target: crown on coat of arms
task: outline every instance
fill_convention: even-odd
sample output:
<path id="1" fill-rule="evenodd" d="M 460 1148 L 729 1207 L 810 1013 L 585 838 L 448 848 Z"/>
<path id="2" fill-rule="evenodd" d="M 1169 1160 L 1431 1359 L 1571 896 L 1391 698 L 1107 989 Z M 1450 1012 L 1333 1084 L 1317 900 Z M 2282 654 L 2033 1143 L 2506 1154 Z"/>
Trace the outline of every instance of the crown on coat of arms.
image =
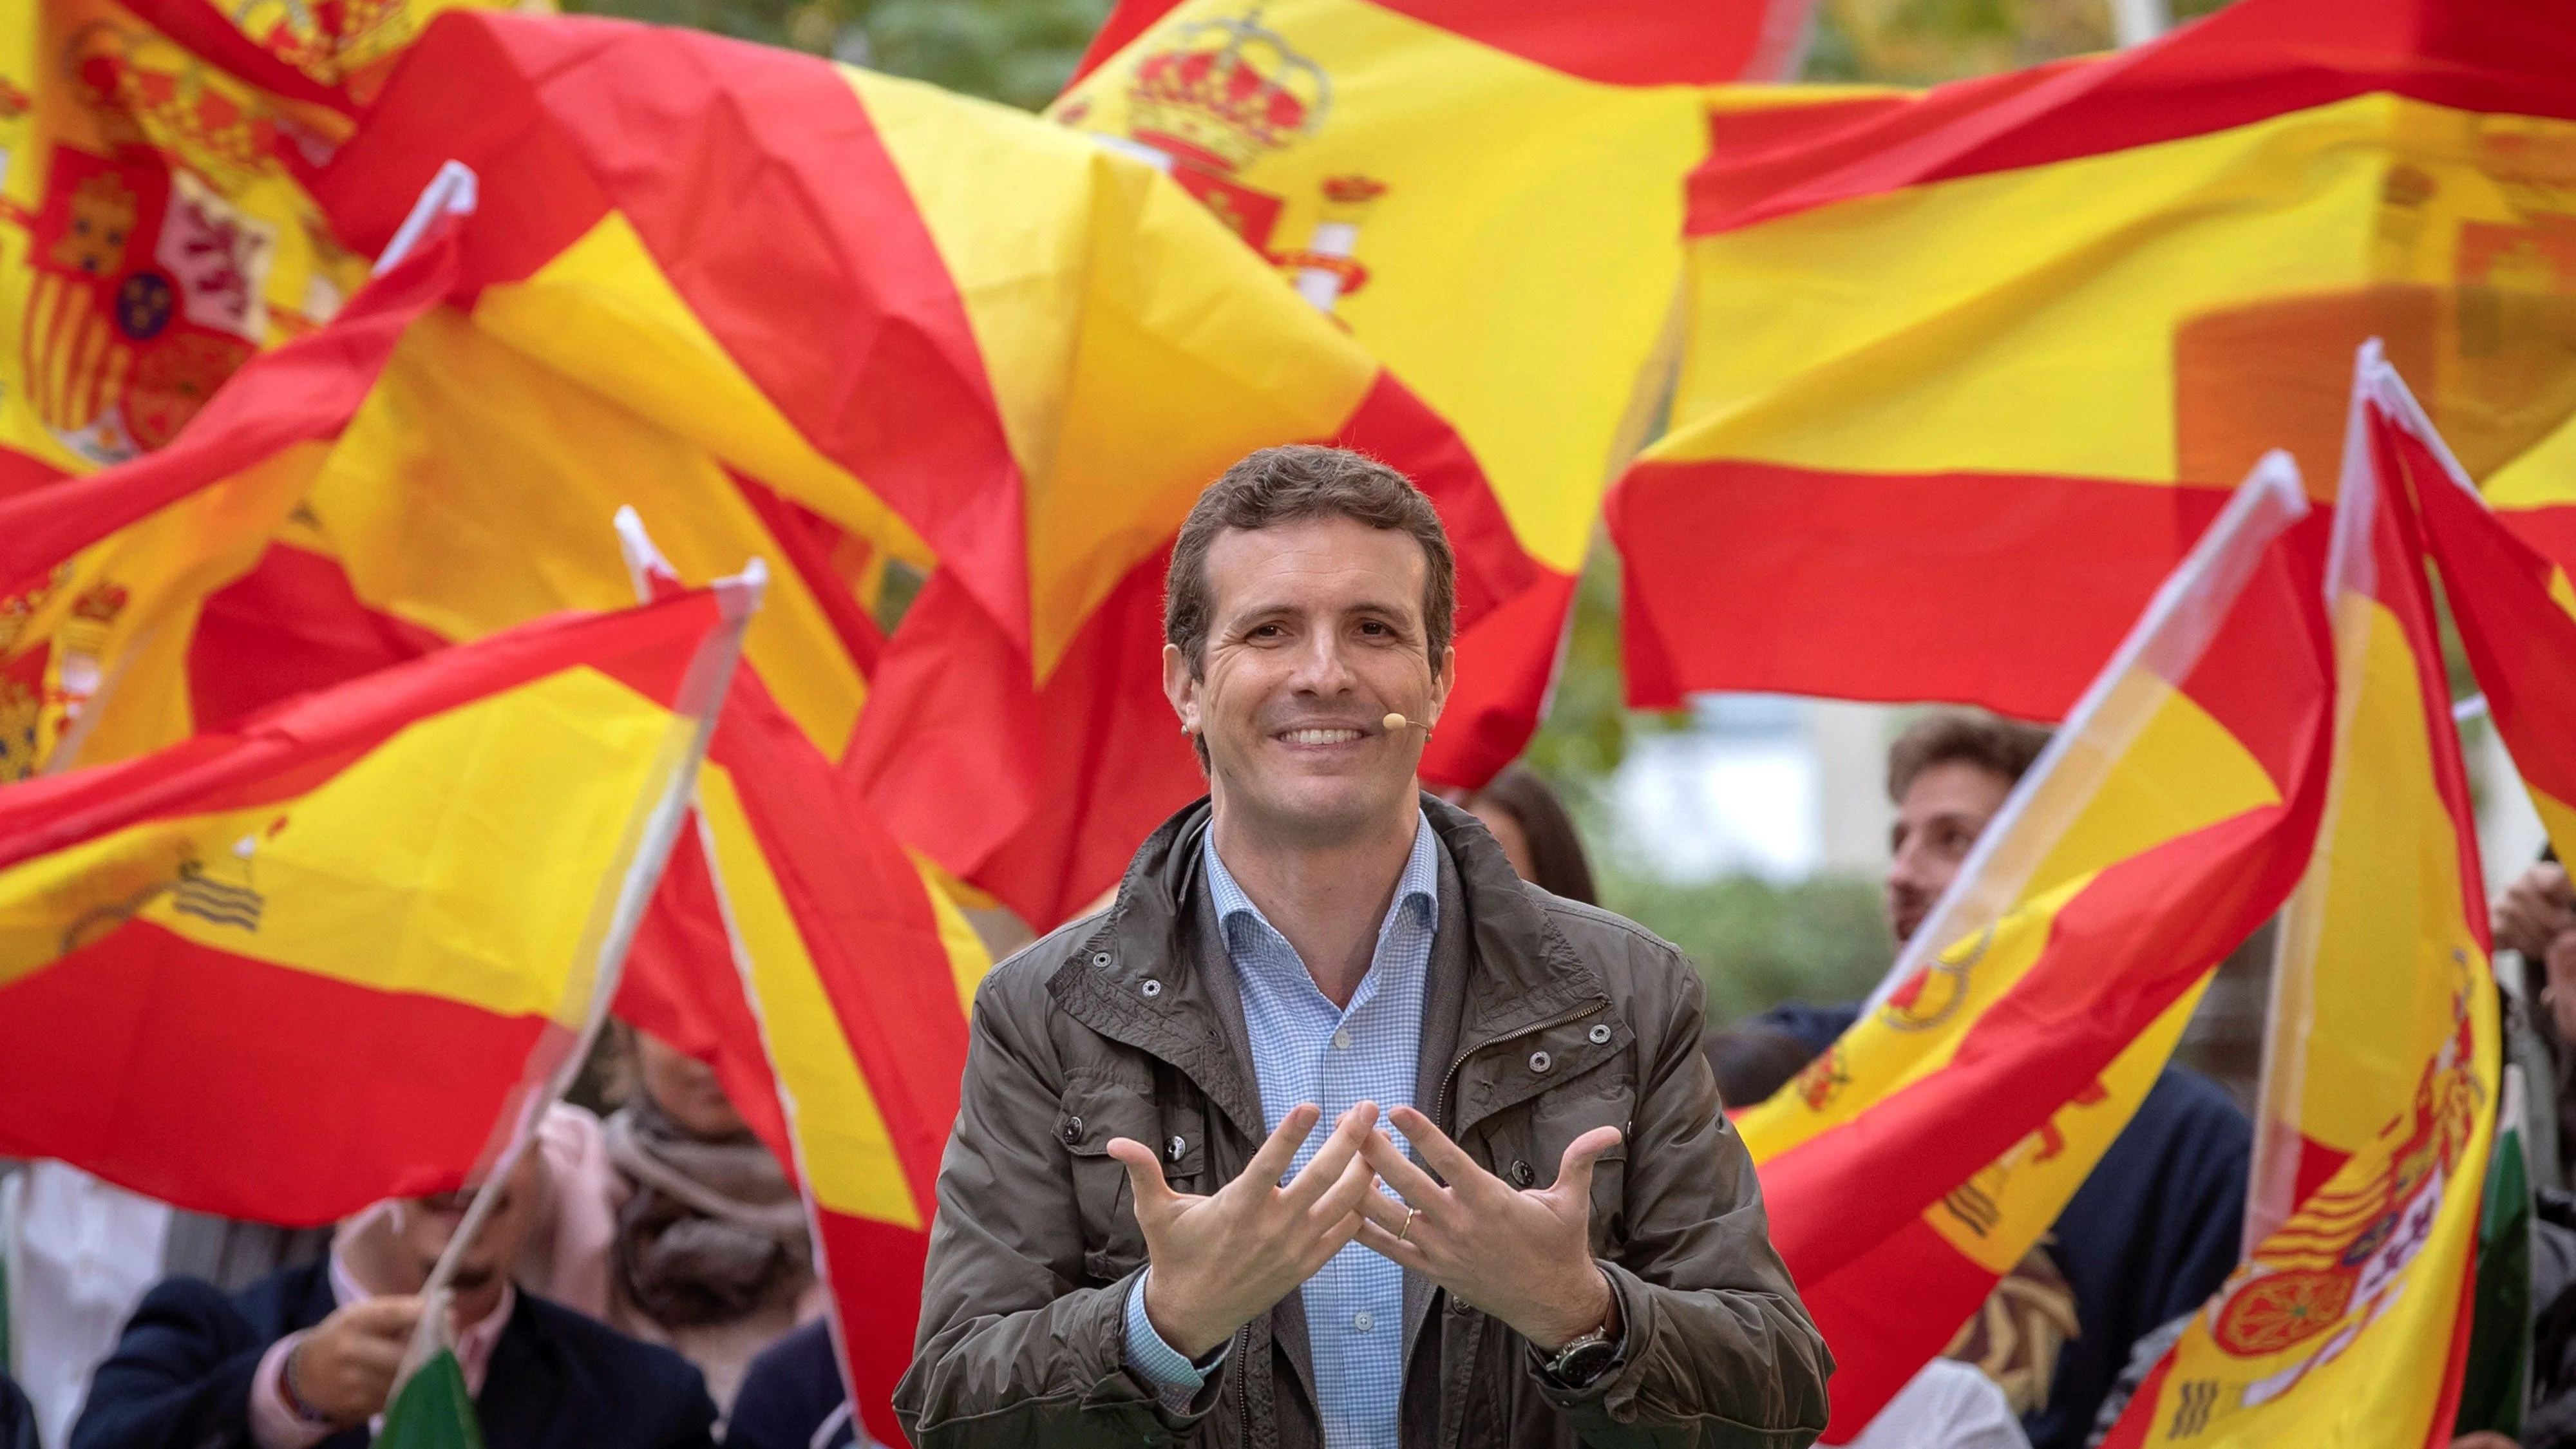
<path id="1" fill-rule="evenodd" d="M 1131 134 L 1144 143 L 1230 171 L 1316 131 L 1330 107 L 1331 86 L 1320 65 L 1293 50 L 1281 36 L 1260 24 L 1258 5 L 1241 18 L 1215 17 L 1179 26 L 1166 46 L 1143 57 L 1129 85 Z"/>
<path id="2" fill-rule="evenodd" d="M 111 624 L 122 611 L 128 601 L 129 591 L 123 586 L 107 582 L 101 582 L 77 596 L 72 606 L 73 615 L 79 620 L 101 624 Z"/>

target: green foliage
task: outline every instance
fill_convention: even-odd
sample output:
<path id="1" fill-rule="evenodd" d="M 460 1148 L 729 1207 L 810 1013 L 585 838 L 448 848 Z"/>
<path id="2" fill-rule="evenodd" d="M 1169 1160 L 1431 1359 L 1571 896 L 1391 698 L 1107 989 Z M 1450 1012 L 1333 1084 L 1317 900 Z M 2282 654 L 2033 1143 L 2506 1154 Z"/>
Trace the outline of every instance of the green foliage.
<path id="1" fill-rule="evenodd" d="M 1060 91 L 1085 46 L 1108 13 L 1111 0 L 563 0 L 566 10 L 697 28 L 738 38 L 821 54 L 1029 109 L 1042 107 Z"/>
<path id="2" fill-rule="evenodd" d="M 1821 876 L 1785 885 L 1749 876 L 1728 877 L 1704 885 L 1684 885 L 1615 872 L 1602 879 L 1603 904 L 1676 943 L 1696 962 L 1709 988 L 1709 1022 L 1721 1025 L 1789 999 L 1829 1002 L 1857 999 L 1875 985 L 1893 958 L 1874 882 L 1862 878 Z"/>

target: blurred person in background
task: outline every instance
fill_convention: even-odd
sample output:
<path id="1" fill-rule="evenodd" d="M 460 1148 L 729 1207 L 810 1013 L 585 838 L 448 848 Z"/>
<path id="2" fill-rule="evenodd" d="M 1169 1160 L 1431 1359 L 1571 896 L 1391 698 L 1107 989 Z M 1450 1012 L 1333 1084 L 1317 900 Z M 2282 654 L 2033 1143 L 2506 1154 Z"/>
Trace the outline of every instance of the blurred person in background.
<path id="1" fill-rule="evenodd" d="M 571 1108 L 548 1120 L 546 1147 L 566 1190 L 522 1281 L 639 1339 L 669 1346 L 702 1371 L 721 1412 L 729 1410 L 751 1360 L 799 1324 L 820 1317 L 828 1302 L 814 1269 L 809 1225 L 801 1195 L 770 1151 L 757 1140 L 707 1065 L 651 1034 L 619 1024 L 615 1090 L 624 1100 L 603 1122 Z"/>
<path id="2" fill-rule="evenodd" d="M 1465 793 L 1457 802 L 1487 827 L 1520 877 L 1560 897 L 1589 905 L 1599 905 L 1592 869 L 1573 820 L 1555 791 L 1537 774 L 1519 763 L 1507 766 L 1483 788 Z"/>
<path id="3" fill-rule="evenodd" d="M 40 1449 L 34 1408 L 4 1368 L 0 1368 L 0 1449 Z"/>
<path id="4" fill-rule="evenodd" d="M 2008 1277 L 1951 1351 L 1976 1363 L 2005 1388 L 2035 1449 L 2077 1449 L 2087 1441 L 2097 1410 L 2140 1338 L 2202 1305 L 2235 1266 L 2239 1255 L 2252 1141 L 2251 1121 L 2220 1086 L 2188 1068 L 2168 1064 L 2130 1121 L 2062 1212 L 2050 1237 Z M 1896 811 L 1883 899 L 1890 931 L 1900 948 L 1917 932 L 2050 737 L 2042 729 L 1971 711 L 1939 711 L 1920 718 L 1890 748 L 1887 788 Z M 1754 1020 L 1800 1037 L 1810 1055 L 1820 1053 L 1859 1017 L 1860 1002 L 1823 1006 L 1789 1003 Z M 2053 1371 L 2029 1361 L 2034 1349 L 2056 1345 Z"/>
<path id="5" fill-rule="evenodd" d="M 801 1326 L 761 1353 L 750 1365 L 734 1407 L 725 1442 L 729 1449 L 875 1449 L 859 1423 L 843 1379 L 827 1321 L 819 1320 Z"/>
<path id="6" fill-rule="evenodd" d="M 282 1271 L 233 1295 L 195 1278 L 174 1278 L 150 1290 L 97 1375 L 70 1438 L 71 1449 L 355 1449 L 369 1443 L 425 1303 L 421 1291 L 473 1196 L 461 1191 L 380 1203 L 342 1224 L 324 1261 Z M 667 1348 L 635 1342 L 586 1316 L 517 1288 L 512 1274 L 555 1189 L 542 1150 L 528 1150 L 513 1165 L 479 1234 L 463 1251 L 450 1284 L 455 1347 L 485 1444 L 500 1449 L 692 1449 L 711 1445 L 715 1410 L 699 1373 Z"/>

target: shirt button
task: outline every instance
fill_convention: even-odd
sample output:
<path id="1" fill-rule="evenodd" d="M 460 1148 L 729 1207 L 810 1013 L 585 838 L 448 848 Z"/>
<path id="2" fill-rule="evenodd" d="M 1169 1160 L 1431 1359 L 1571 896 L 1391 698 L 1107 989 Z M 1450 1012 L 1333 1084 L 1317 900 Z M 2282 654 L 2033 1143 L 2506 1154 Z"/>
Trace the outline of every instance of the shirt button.
<path id="1" fill-rule="evenodd" d="M 1355 1331 L 1361 1333 L 1368 1333 L 1373 1329 L 1374 1323 L 1373 1315 L 1366 1310 L 1356 1313 L 1352 1321 L 1352 1325 Z"/>
<path id="2" fill-rule="evenodd" d="M 1341 1050 L 1349 1050 L 1352 1044 L 1352 1037 L 1350 1032 L 1346 1027 L 1337 1030 L 1331 1039 L 1334 1047 Z"/>

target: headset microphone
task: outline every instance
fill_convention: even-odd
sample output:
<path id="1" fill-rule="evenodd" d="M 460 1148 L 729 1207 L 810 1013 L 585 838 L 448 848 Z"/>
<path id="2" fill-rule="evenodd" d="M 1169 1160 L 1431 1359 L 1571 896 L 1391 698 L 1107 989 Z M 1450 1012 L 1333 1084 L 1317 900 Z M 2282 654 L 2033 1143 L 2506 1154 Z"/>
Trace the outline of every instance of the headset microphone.
<path id="1" fill-rule="evenodd" d="M 1401 713 L 1390 712 L 1382 719 L 1382 726 L 1387 732 L 1392 733 L 1411 727 L 1423 728 L 1427 736 L 1429 729 L 1429 725 L 1417 725 Z"/>

